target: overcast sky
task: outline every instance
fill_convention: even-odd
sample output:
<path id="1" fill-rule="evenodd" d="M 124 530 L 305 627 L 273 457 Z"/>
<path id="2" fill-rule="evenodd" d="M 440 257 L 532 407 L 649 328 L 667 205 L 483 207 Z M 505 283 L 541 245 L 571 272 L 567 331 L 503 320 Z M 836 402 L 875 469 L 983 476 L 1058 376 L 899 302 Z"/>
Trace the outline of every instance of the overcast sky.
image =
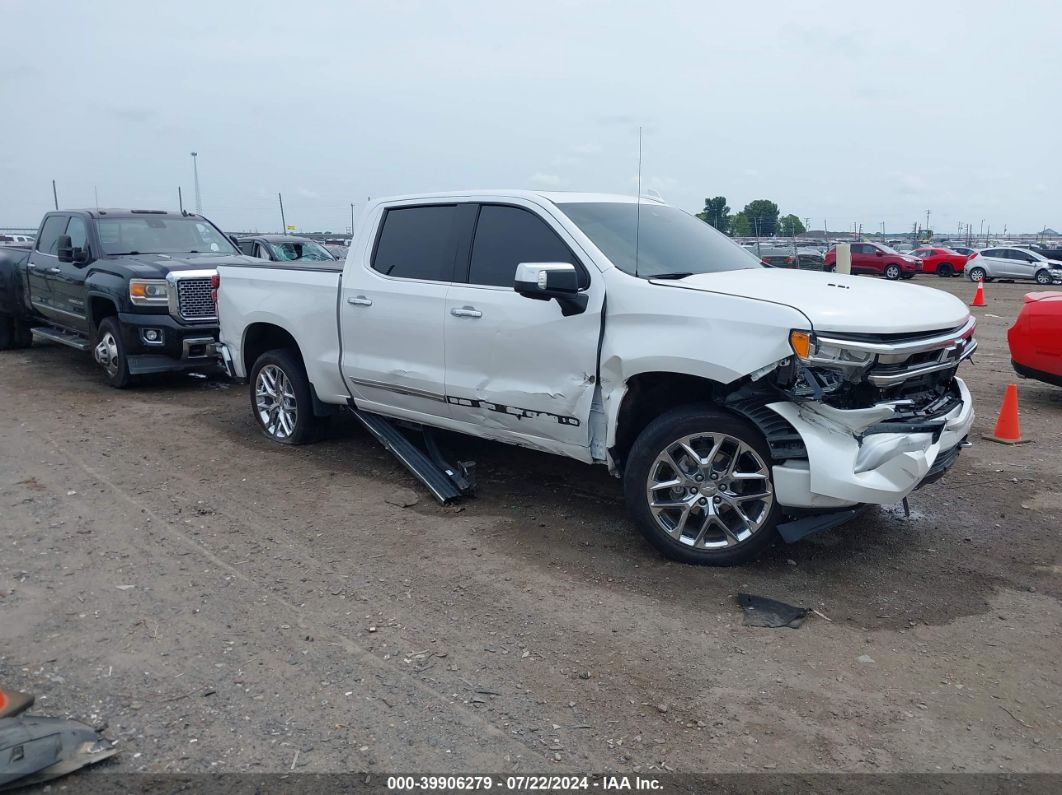
<path id="1" fill-rule="evenodd" d="M 933 229 L 955 232 L 960 221 L 1023 232 L 1062 226 L 1062 7 L 1054 2 L 745 2 L 428 0 L 203 2 L 0 0 L 3 42 L 0 60 L 0 226 L 35 226 L 52 204 L 51 179 L 57 179 L 60 207 L 105 206 L 176 209 L 178 185 L 184 187 L 185 207 L 194 207 L 191 150 L 198 151 L 203 211 L 227 230 L 279 230 L 278 191 L 283 193 L 288 222 L 304 230 L 347 230 L 351 201 L 363 206 L 367 196 L 479 187 L 545 188 L 633 193 L 639 124 L 644 127 L 643 187 L 692 212 L 701 209 L 705 196 L 724 194 L 735 211 L 752 199 L 769 198 L 818 227 L 908 230 L 930 210 Z"/>

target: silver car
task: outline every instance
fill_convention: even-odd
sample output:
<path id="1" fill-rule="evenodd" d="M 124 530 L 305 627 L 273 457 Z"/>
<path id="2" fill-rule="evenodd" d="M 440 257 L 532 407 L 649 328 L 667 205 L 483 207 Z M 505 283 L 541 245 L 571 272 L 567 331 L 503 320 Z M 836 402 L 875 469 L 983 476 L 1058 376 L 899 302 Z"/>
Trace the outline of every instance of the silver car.
<path id="1" fill-rule="evenodd" d="M 1049 259 L 1038 253 L 1029 249 L 1013 247 L 998 247 L 981 250 L 968 260 L 964 268 L 964 273 L 970 280 L 975 282 L 983 280 L 987 282 L 996 279 L 1032 280 L 1041 285 L 1062 284 L 1062 261 Z"/>

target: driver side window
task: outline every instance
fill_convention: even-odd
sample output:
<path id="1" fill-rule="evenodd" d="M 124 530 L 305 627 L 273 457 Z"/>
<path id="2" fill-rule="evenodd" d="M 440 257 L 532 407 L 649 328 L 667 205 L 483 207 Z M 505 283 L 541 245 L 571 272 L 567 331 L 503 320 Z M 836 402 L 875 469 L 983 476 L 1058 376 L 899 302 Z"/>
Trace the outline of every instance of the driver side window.
<path id="1" fill-rule="evenodd" d="M 78 216 L 72 216 L 66 228 L 65 234 L 70 237 L 72 248 L 78 248 L 85 249 L 87 244 L 87 226 L 84 220 Z"/>

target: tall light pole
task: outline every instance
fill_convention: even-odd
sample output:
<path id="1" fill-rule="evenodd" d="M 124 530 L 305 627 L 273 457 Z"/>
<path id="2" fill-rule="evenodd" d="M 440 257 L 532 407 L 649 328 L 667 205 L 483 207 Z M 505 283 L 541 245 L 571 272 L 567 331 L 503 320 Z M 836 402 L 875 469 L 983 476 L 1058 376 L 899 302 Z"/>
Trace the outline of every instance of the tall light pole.
<path id="1" fill-rule="evenodd" d="M 196 213 L 200 215 L 202 214 L 200 187 L 197 166 L 197 152 L 193 151 L 190 154 L 193 160 L 194 182 Z"/>
<path id="2" fill-rule="evenodd" d="M 931 211 L 927 209 L 926 214 L 926 228 L 928 234 L 931 230 L 930 223 L 930 217 Z M 930 239 L 931 241 L 931 234 Z"/>

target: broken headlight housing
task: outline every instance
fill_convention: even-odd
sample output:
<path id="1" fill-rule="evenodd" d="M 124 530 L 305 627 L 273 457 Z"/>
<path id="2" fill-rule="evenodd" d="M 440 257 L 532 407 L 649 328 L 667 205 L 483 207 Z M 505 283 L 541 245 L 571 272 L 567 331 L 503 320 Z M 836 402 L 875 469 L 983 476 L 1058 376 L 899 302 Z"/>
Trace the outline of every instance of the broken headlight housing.
<path id="1" fill-rule="evenodd" d="M 796 356 L 796 364 L 790 389 L 793 397 L 817 400 L 840 391 L 845 384 L 862 381 L 864 372 L 874 361 L 874 353 L 848 348 L 833 341 L 825 342 L 817 338 L 813 332 L 805 330 L 792 330 L 789 337 L 790 345 Z"/>

